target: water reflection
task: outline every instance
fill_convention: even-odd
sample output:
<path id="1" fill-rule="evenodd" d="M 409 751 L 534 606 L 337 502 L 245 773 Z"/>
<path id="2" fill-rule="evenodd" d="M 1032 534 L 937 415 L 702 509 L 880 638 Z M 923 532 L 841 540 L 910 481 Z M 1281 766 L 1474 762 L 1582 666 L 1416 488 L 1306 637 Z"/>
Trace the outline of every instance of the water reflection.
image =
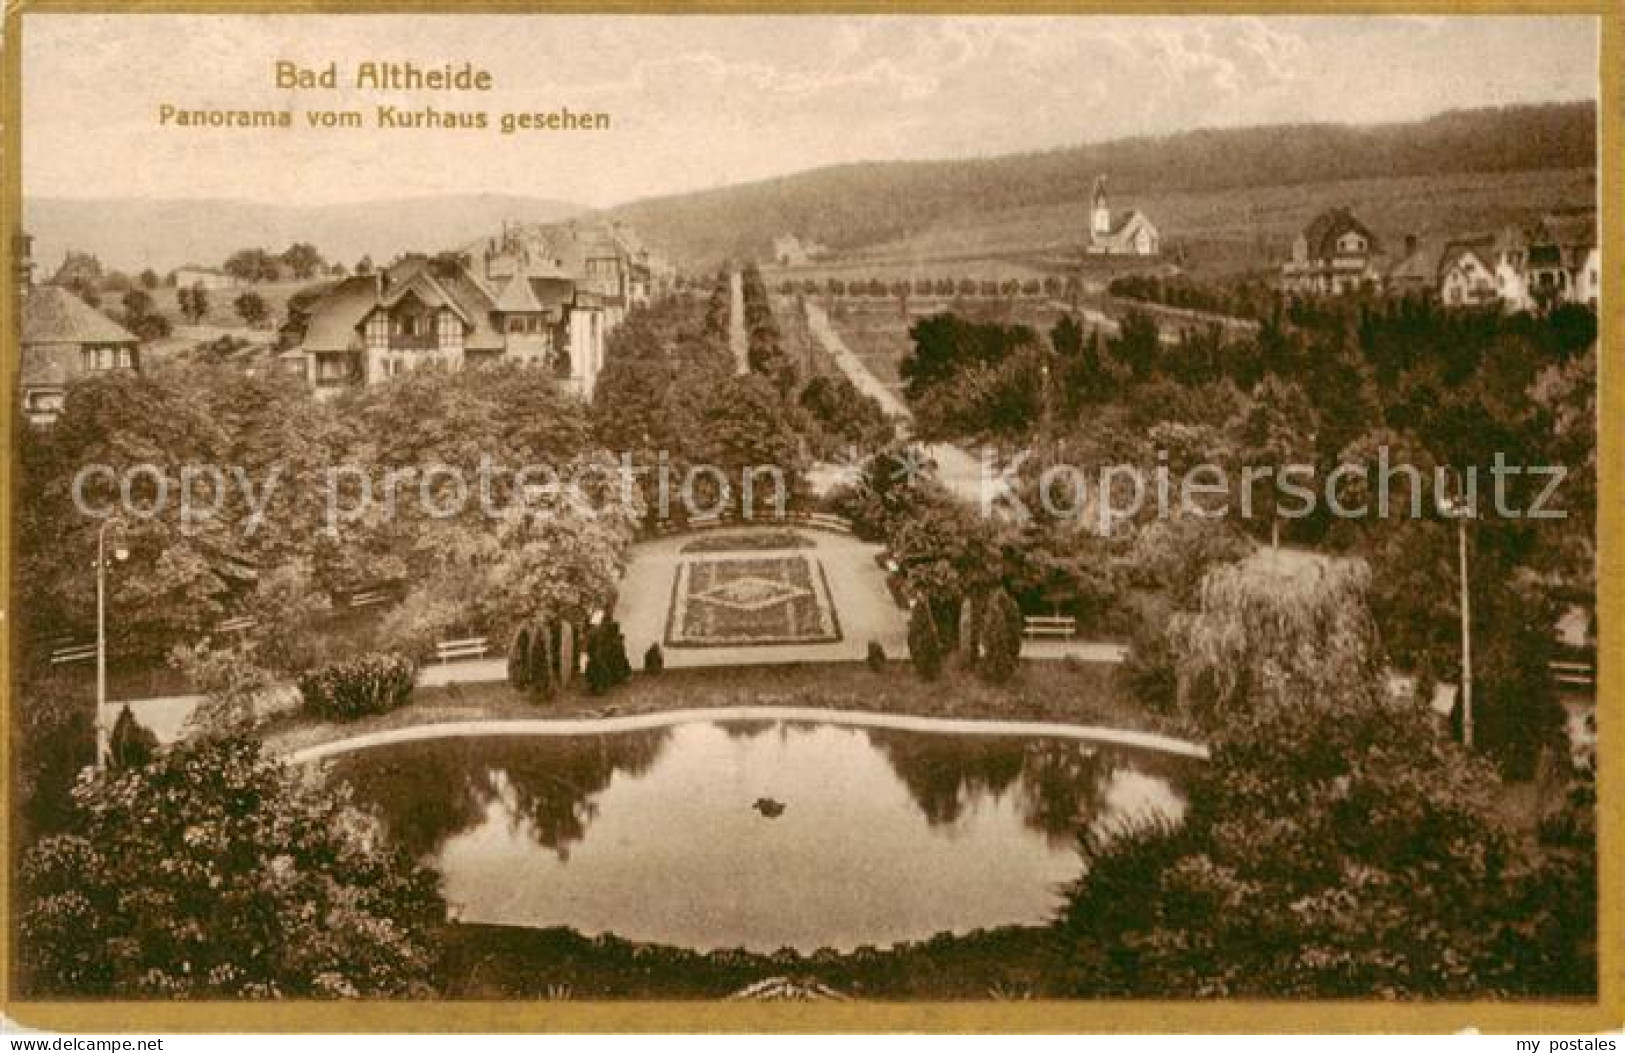
<path id="1" fill-rule="evenodd" d="M 456 916 L 472 921 L 531 926 L 561 926 L 701 949 L 742 946 L 755 950 L 882 945 L 944 931 L 1040 922 L 1055 908 L 1058 887 L 1078 875 L 1077 833 L 1152 808 L 1178 815 L 1177 766 L 1167 760 L 1057 739 L 980 737 L 778 721 L 685 723 L 671 728 L 600 736 L 444 739 L 361 751 L 333 762 L 333 771 L 383 816 L 397 838 L 440 869 Z"/>
<path id="2" fill-rule="evenodd" d="M 418 857 L 433 857 L 449 838 L 485 822 L 495 808 L 512 834 L 522 831 L 537 845 L 567 857 L 570 845 L 584 838 L 598 808 L 596 798 L 618 774 L 630 777 L 642 776 L 654 763 L 672 730 L 664 728 L 605 736 L 449 739 L 356 753 L 333 762 L 333 774 L 351 785 L 358 803 L 383 816 L 396 840 Z"/>

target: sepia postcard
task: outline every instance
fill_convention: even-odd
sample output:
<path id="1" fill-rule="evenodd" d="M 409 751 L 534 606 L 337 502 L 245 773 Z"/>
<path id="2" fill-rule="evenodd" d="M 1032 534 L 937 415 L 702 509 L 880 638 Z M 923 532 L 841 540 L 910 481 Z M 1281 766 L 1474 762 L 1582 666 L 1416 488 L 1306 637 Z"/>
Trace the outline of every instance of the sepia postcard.
<path id="1" fill-rule="evenodd" d="M 6 325 L 4 996 L 7 1025 L 67 1033 L 618 1030 L 1598 1032 L 1623 1026 L 1618 711 L 1620 361 L 1621 11 L 1608 4 L 1161 8 L 1127 5 L 604 8 L 43 3 L 15 4 L 5 21 Z"/>

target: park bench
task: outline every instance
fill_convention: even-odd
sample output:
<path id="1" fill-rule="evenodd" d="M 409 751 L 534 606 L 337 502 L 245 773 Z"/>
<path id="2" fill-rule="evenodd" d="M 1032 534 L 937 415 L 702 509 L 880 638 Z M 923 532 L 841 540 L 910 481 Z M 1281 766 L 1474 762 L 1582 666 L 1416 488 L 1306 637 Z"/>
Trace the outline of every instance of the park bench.
<path id="1" fill-rule="evenodd" d="M 225 633 L 245 631 L 254 627 L 256 620 L 246 615 L 222 620 L 217 626 L 218 631 Z"/>
<path id="2" fill-rule="evenodd" d="M 1549 667 L 1555 680 L 1560 686 L 1572 688 L 1591 689 L 1595 687 L 1595 669 L 1593 664 L 1588 662 L 1558 661 L 1550 661 Z"/>
<path id="3" fill-rule="evenodd" d="M 487 637 L 474 637 L 462 639 L 437 642 L 436 647 L 436 658 L 443 663 L 461 659 L 476 659 L 485 657 L 489 651 Z"/>
<path id="4" fill-rule="evenodd" d="M 383 604 L 389 602 L 389 594 L 382 590 L 367 590 L 352 594 L 349 599 L 349 607 L 358 608 Z"/>
<path id="5" fill-rule="evenodd" d="M 849 534 L 853 532 L 850 522 L 843 517 L 826 513 L 810 513 L 805 516 L 805 521 L 808 525 L 844 534 Z"/>
<path id="6" fill-rule="evenodd" d="M 50 661 L 52 665 L 74 663 L 92 660 L 96 657 L 97 647 L 93 642 L 86 644 L 74 644 L 53 649 L 50 654 Z"/>
<path id="7" fill-rule="evenodd" d="M 1059 637 L 1070 638 L 1076 635 L 1076 619 L 1071 616 L 1026 616 L 1024 620 L 1023 631 L 1025 636 L 1038 637 Z"/>

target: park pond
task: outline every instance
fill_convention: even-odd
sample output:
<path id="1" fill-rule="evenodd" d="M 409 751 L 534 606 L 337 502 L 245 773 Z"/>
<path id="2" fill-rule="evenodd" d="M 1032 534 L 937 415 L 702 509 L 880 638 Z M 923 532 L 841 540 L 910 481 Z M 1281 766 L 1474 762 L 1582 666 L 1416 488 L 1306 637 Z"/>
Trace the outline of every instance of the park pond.
<path id="1" fill-rule="evenodd" d="M 1180 775 L 1194 760 L 1065 735 L 922 730 L 918 724 L 713 716 L 609 732 L 441 735 L 332 753 L 326 760 L 333 776 L 353 786 L 358 803 L 376 810 L 398 842 L 440 871 L 452 918 L 457 921 L 529 928 L 559 927 L 702 951 L 740 947 L 756 952 L 883 947 L 940 933 L 1048 922 L 1066 885 L 1082 873 L 1078 836 L 1089 831 L 1105 837 L 1138 818 L 1181 816 Z"/>

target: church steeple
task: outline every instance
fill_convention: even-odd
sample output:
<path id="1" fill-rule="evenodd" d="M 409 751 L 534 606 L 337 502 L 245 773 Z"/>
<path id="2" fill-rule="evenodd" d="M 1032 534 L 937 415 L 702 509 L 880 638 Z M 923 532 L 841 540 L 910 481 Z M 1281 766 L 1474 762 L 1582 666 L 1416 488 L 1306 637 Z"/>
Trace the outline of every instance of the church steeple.
<path id="1" fill-rule="evenodd" d="M 1106 176 L 1102 174 L 1096 177 L 1091 200 L 1091 232 L 1095 235 L 1109 234 L 1111 227 L 1110 213 L 1106 197 Z"/>

